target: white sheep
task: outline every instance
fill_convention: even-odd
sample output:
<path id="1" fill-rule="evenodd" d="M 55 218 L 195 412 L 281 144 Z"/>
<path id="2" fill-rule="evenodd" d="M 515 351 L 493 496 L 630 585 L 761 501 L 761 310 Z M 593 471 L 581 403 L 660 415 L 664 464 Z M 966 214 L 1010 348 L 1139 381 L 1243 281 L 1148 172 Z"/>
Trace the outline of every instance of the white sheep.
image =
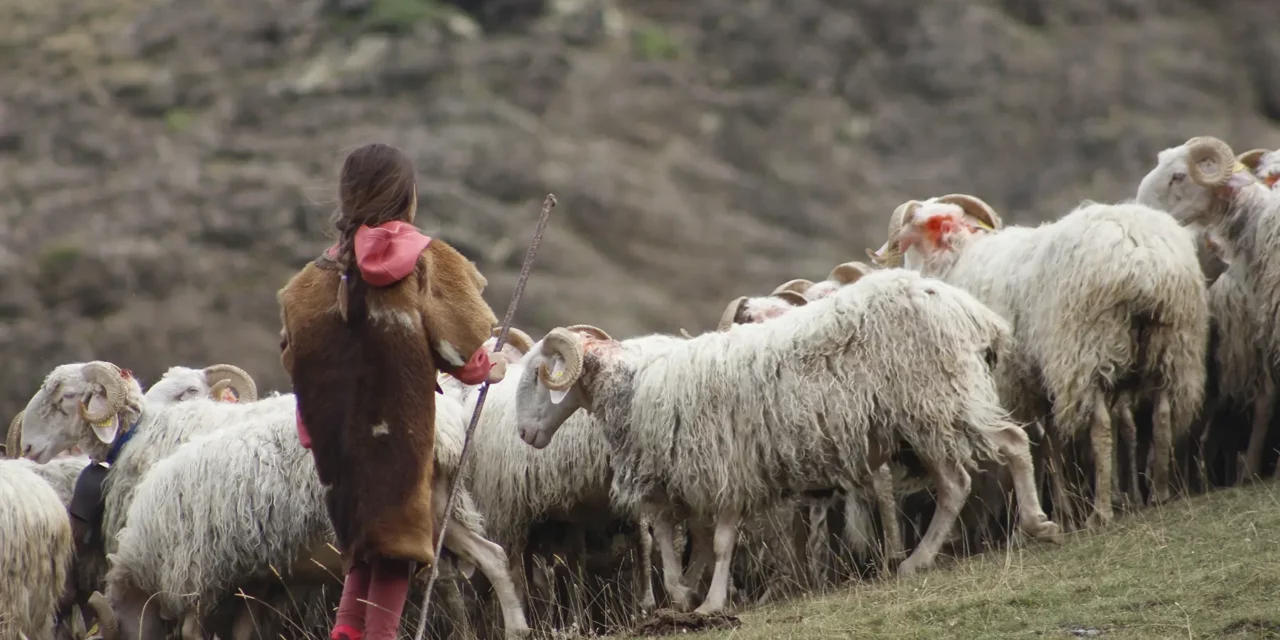
<path id="1" fill-rule="evenodd" d="M 71 524 L 64 506 L 55 490 L 22 461 L 0 460 L 0 567 L 4 568 L 0 582 L 0 637 L 45 640 L 53 639 L 55 618 L 64 592 L 73 555 Z"/>
<path id="2" fill-rule="evenodd" d="M 1190 138 L 1185 144 L 1160 151 L 1155 166 L 1140 180 L 1136 201 L 1165 210 L 1183 225 L 1205 232 L 1221 249 L 1229 270 L 1222 277 L 1236 280 L 1223 286 L 1236 286 L 1236 309 L 1242 303 L 1249 308 L 1247 315 L 1236 315 L 1234 331 L 1256 336 L 1260 359 L 1254 385 L 1248 382 L 1250 375 L 1237 375 L 1235 389 L 1255 396 L 1257 402 L 1244 472 L 1246 478 L 1260 473 L 1262 448 L 1269 422 L 1261 406 L 1265 401 L 1261 394 L 1274 395 L 1274 381 L 1280 356 L 1280 334 L 1273 319 L 1280 310 L 1280 234 L 1280 192 L 1271 190 L 1224 142 L 1211 136 Z M 1249 367 L 1247 355 L 1254 345 L 1238 343 L 1230 348 L 1238 357 L 1231 368 Z M 1221 320 L 1230 322 L 1234 314 L 1221 314 Z"/>
<path id="3" fill-rule="evenodd" d="M 614 342 L 601 331 L 554 329 L 530 353 L 517 392 L 517 421 L 523 440 L 536 448 L 547 447 L 559 426 L 581 407 L 598 417 L 613 453 L 614 497 L 619 504 L 652 517 L 665 572 L 679 571 L 668 537 L 673 518 L 681 512 L 694 519 L 714 519 L 715 566 L 709 593 L 697 612 L 714 613 L 726 605 L 728 575 L 738 524 L 745 514 L 774 505 L 787 494 L 822 488 L 850 488 L 907 443 L 930 469 L 939 493 L 937 509 L 922 543 L 898 569 L 904 575 L 931 566 L 969 492 L 969 468 L 980 458 L 1005 458 L 1014 468 L 1022 529 L 1035 536 L 1056 536 L 1057 526 L 1045 518 L 1037 497 L 1026 434 L 1005 418 L 987 360 L 1008 337 L 1008 323 L 959 289 L 901 270 L 886 270 L 869 275 L 830 296 L 763 323 L 740 325 L 688 339 L 657 335 Z"/>
<path id="4" fill-rule="evenodd" d="M 845 521 L 843 537 L 855 554 L 868 555 L 873 553 L 875 535 L 871 515 L 864 502 L 874 501 L 878 507 L 883 529 L 883 556 L 887 565 L 904 557 L 895 497 L 893 473 L 888 462 L 869 474 L 869 485 L 843 497 Z M 831 271 L 827 279 L 816 284 L 806 279 L 794 279 L 776 288 L 769 296 L 741 297 L 731 302 L 725 310 L 717 329 L 723 331 L 733 324 L 756 323 L 777 317 L 810 301 L 826 297 L 872 272 L 874 268 L 859 262 L 849 262 L 837 266 Z M 823 583 L 830 547 L 827 535 L 827 514 L 840 496 L 833 495 L 828 498 L 802 497 L 801 502 L 807 507 L 809 520 L 805 552 L 810 580 L 817 584 Z M 704 544 L 702 556 L 710 553 L 709 546 Z"/>
<path id="5" fill-rule="evenodd" d="M 901 204 L 892 217 L 889 240 L 872 257 L 890 266 L 903 258 L 907 266 L 965 289 L 1013 324 L 1016 353 L 998 368 L 1004 402 L 1026 423 L 1052 411 L 1047 441 L 1059 471 L 1065 444 L 1087 431 L 1092 445 L 1095 476 L 1093 512 L 1087 522 L 1101 525 L 1113 519 L 1111 500 L 1113 473 L 1112 411 L 1117 412 L 1126 440 L 1137 440 L 1131 411 L 1138 397 L 1150 398 L 1154 408 L 1151 502 L 1169 499 L 1169 470 L 1175 438 L 1187 433 L 1202 403 L 1208 332 L 1207 292 L 1196 255 L 1193 236 L 1163 212 L 1141 205 L 1084 203 L 1060 219 L 1034 227 L 1004 227 L 990 205 L 971 195 L 955 194 Z M 1055 508 L 1068 509 L 1060 473 L 1052 473 Z"/>
<path id="6" fill-rule="evenodd" d="M 256 384 L 250 375 L 241 368 L 228 364 L 217 364 L 201 369 L 197 369 L 180 366 L 171 367 L 149 388 L 144 396 L 148 406 L 157 407 L 202 397 L 220 401 L 251 402 L 258 400 Z"/>
<path id="7" fill-rule="evenodd" d="M 526 333 L 512 328 L 503 352 L 510 363 L 504 381 L 491 386 L 473 437 L 465 476 L 467 485 L 480 512 L 485 516 L 489 536 L 507 550 L 512 572 L 519 580 L 522 593 L 529 590 L 525 575 L 528 537 L 535 524 L 550 519 L 571 524 L 578 535 L 577 561 L 582 561 L 582 528 L 587 525 L 600 526 L 609 520 L 600 516 L 613 511 L 609 494 L 612 473 L 607 442 L 591 415 L 577 416 L 564 426 L 562 437 L 552 446 L 538 452 L 521 442 L 515 428 L 515 389 L 532 341 Z M 641 591 L 636 597 L 641 608 L 647 611 L 655 606 L 650 570 L 651 540 L 646 523 L 638 521 L 636 581 Z M 474 410 L 478 386 L 468 386 L 442 373 L 441 386 L 445 394 L 463 403 L 469 415 Z M 492 350 L 493 338 L 485 346 Z"/>
<path id="8" fill-rule="evenodd" d="M 324 497 L 311 456 L 297 440 L 293 396 L 288 394 L 257 422 L 228 427 L 193 439 L 153 467 L 139 484 L 107 578 L 109 596 L 122 634 L 132 638 L 142 626 L 146 638 L 163 626 L 161 619 L 180 621 L 197 608 L 206 611 L 247 583 L 284 582 L 297 597 L 298 589 L 331 581 L 340 571 Z M 510 579 L 501 547 L 485 539 L 482 519 L 464 490 L 446 532 L 445 548 L 481 569 L 495 589 L 509 638 L 529 630 Z M 436 394 L 436 508 L 441 519 L 449 485 L 457 473 L 468 415 L 455 400 Z M 240 625 L 253 622 L 242 615 Z"/>
<path id="9" fill-rule="evenodd" d="M 271 398 L 244 404 L 217 402 L 205 397 L 153 408 L 145 401 L 139 382 L 127 371 L 107 362 L 71 363 L 54 368 L 24 409 L 19 448 L 28 458 L 44 464 L 72 446 L 78 446 L 94 463 L 111 463 L 102 487 L 103 495 L 101 521 L 94 524 L 99 542 L 80 551 L 76 559 L 79 590 L 87 592 L 97 587 L 107 572 L 106 554 L 115 552 L 116 535 L 123 525 L 134 488 L 153 464 L 195 436 L 229 426 L 255 421 L 281 403 L 292 405 L 292 398 Z"/>

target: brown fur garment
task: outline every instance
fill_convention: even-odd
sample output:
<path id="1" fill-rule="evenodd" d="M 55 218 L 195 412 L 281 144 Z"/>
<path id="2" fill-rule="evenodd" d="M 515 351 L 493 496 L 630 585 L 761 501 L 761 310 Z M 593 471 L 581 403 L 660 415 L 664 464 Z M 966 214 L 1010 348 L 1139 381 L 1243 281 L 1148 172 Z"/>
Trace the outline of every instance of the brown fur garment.
<path id="1" fill-rule="evenodd" d="M 438 367 L 450 372 L 465 363 L 450 361 L 469 357 L 489 337 L 496 318 L 481 296 L 486 282 L 472 264 L 446 243 L 434 239 L 423 252 L 413 273 L 397 283 L 383 288 L 369 287 L 365 320 L 347 326 L 335 305 L 340 277 L 337 264 L 323 256 L 305 267 L 278 294 L 282 316 L 282 363 L 291 376 L 300 414 L 309 432 L 319 480 L 327 487 L 327 504 L 347 571 L 353 563 L 375 556 L 412 560 L 428 567 L 433 562 L 434 532 L 432 512 L 435 382 Z"/>

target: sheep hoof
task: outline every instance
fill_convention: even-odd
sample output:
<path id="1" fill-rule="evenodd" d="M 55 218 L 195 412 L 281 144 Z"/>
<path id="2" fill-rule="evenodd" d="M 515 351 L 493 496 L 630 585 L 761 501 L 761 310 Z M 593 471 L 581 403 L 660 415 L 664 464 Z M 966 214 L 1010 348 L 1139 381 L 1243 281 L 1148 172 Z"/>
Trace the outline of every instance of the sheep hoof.
<path id="1" fill-rule="evenodd" d="M 1024 531 L 1034 538 L 1047 541 L 1058 544 L 1062 544 L 1061 527 L 1055 523 L 1046 519 L 1024 528 Z"/>
<path id="2" fill-rule="evenodd" d="M 1085 525 L 1086 529 L 1099 529 L 1110 525 L 1114 518 L 1112 512 L 1106 512 L 1094 511 L 1087 519 Z"/>

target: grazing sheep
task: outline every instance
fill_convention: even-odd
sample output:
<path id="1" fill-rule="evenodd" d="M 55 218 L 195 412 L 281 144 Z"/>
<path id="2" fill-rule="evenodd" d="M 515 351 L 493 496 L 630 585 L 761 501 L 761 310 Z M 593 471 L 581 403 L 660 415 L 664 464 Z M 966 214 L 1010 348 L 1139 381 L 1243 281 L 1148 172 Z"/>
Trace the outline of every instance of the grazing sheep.
<path id="1" fill-rule="evenodd" d="M 901 204 L 891 217 L 898 222 L 885 245 L 872 256 L 883 265 L 903 260 L 909 267 L 964 288 L 1011 322 L 1016 340 L 1014 355 L 998 367 L 1003 400 L 1023 422 L 1034 422 L 1051 407 L 1051 429 L 1046 430 L 1055 469 L 1059 467 L 1063 445 L 1089 432 L 1095 475 L 1092 524 L 1105 524 L 1113 518 L 1111 499 L 1113 474 L 1112 410 L 1119 416 L 1124 437 L 1130 442 L 1137 440 L 1131 412 L 1138 398 L 1150 399 L 1154 408 L 1151 502 L 1169 499 L 1169 472 L 1174 440 L 1189 430 L 1203 398 L 1208 327 L 1207 294 L 1191 234 L 1162 212 L 1142 205 L 1084 203 L 1059 220 L 1036 227 L 1005 227 L 988 204 L 973 196 L 955 194 Z M 1066 492 L 1057 473 L 1048 474 L 1055 485 L 1054 508 L 1067 508 Z"/>
<path id="2" fill-rule="evenodd" d="M 730 562 L 742 516 L 770 507 L 788 495 L 823 488 L 852 488 L 906 444 L 925 462 L 938 486 L 938 507 L 920 547 L 898 567 L 904 576 L 931 565 L 969 491 L 969 472 L 979 458 L 1005 458 L 1014 468 L 1022 529 L 1035 536 L 1056 536 L 1057 528 L 1040 510 L 1025 432 L 1005 419 L 988 361 L 1008 337 L 1008 324 L 963 291 L 903 270 L 884 270 L 776 319 L 685 339 L 656 335 L 615 342 L 599 329 L 554 328 L 527 356 L 517 391 L 517 422 L 523 440 L 537 449 L 547 447 L 559 427 L 581 407 L 597 417 L 612 451 L 615 499 L 620 506 L 651 516 L 666 576 L 680 572 L 671 544 L 671 525 L 678 512 L 696 520 L 713 519 L 715 567 L 709 592 L 698 613 L 718 612 L 726 605 Z"/>
<path id="3" fill-rule="evenodd" d="M 17 638 L 24 636 L 31 640 L 50 640 L 54 633 L 54 622 L 65 588 L 73 553 L 71 525 L 64 506 L 53 488 L 22 461 L 0 461 L 0 566 L 4 568 L 0 586 L 0 637 Z"/>
<path id="4" fill-rule="evenodd" d="M 563 438 L 544 450 L 532 450 L 519 439 L 515 426 L 515 391 L 532 339 L 526 334 L 513 328 L 502 351 L 510 363 L 503 381 L 490 387 L 484 408 L 474 432 L 465 476 L 467 485 L 480 512 L 484 515 L 490 537 L 506 549 L 514 576 L 527 597 L 528 581 L 524 576 L 534 562 L 527 544 L 535 525 L 550 520 L 570 525 L 576 548 L 571 550 L 569 561 L 584 562 L 585 527 L 600 528 L 612 519 L 601 515 L 613 512 L 609 494 L 612 475 L 608 445 L 593 418 L 585 414 L 565 424 Z M 634 542 L 638 551 L 635 580 L 641 591 L 637 594 L 638 606 L 647 611 L 655 606 L 650 573 L 651 542 L 646 522 L 636 522 L 638 534 Z M 478 386 L 467 386 L 443 373 L 440 384 L 445 394 L 461 402 L 469 415 L 474 410 Z M 493 341 L 485 344 L 492 350 Z"/>
<path id="5" fill-rule="evenodd" d="M 1144 176 L 1137 190 L 1137 202 L 1165 210 L 1183 225 L 1206 232 L 1221 249 L 1229 272 L 1223 276 L 1233 278 L 1241 289 L 1236 295 L 1247 299 L 1248 314 L 1233 329 L 1257 337 L 1261 357 L 1258 363 L 1260 384 L 1253 388 L 1273 395 L 1276 366 L 1280 359 L 1280 335 L 1274 320 L 1280 310 L 1280 209 L 1280 193 L 1270 189 L 1234 154 L 1229 145 L 1217 138 L 1205 136 L 1192 138 L 1183 144 L 1159 152 L 1156 165 Z M 1250 478 L 1261 472 L 1262 452 L 1269 420 L 1265 420 L 1260 406 L 1264 401 L 1259 394 L 1243 473 Z M 1237 345 L 1232 349 L 1237 355 L 1249 353 L 1253 345 Z M 1236 377 L 1246 391 L 1258 394 L 1247 384 L 1248 375 Z M 1247 357 L 1239 357 L 1230 368 L 1247 366 Z"/>

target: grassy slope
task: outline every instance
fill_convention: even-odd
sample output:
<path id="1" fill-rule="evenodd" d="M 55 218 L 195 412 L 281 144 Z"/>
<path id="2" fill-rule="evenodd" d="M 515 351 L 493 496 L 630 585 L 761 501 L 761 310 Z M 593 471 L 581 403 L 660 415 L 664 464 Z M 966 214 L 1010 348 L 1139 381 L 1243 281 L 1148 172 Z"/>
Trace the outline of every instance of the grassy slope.
<path id="1" fill-rule="evenodd" d="M 691 634 L 685 637 L 745 640 L 766 639 L 888 638 L 903 639 L 988 639 L 1099 637 L 1111 639 L 1221 638 L 1280 638 L 1280 485 L 1269 483 L 1256 487 L 1222 491 L 1119 518 L 1105 533 L 1074 533 L 1060 548 L 1040 544 L 948 564 L 907 580 L 871 584 L 742 613 L 742 627 L 726 632 Z"/>

